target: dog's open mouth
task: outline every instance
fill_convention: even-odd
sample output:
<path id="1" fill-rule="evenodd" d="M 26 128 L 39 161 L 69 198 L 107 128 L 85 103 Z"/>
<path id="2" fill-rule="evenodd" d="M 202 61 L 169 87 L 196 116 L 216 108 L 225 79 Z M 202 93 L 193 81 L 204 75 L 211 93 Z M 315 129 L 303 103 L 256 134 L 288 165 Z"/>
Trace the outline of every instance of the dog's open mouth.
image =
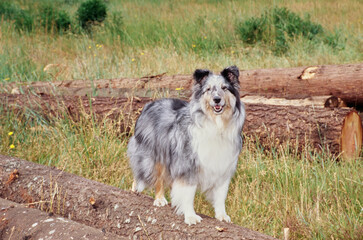
<path id="1" fill-rule="evenodd" d="M 220 105 L 215 105 L 213 108 L 215 113 L 217 114 L 221 114 L 223 111 L 224 107 Z"/>

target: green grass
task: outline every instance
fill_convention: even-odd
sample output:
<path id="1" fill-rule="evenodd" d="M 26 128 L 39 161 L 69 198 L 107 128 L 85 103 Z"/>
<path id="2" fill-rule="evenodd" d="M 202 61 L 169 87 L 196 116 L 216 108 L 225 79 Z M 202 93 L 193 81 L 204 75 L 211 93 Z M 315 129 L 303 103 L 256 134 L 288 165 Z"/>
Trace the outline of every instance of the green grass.
<path id="1" fill-rule="evenodd" d="M 266 151 L 250 139 L 246 139 L 243 150 L 240 156 L 237 171 L 231 183 L 227 200 L 227 211 L 236 224 L 280 238 L 283 238 L 283 228 L 290 228 L 291 239 L 360 239 L 363 235 L 363 175 L 363 159 L 350 162 L 339 162 L 328 154 L 317 154 L 310 151 L 298 152 L 286 146 Z M 66 116 L 60 119 L 46 119 L 40 115 L 29 110 L 22 113 L 16 113 L 0 108 L 0 154 L 10 155 L 51 166 L 104 183 L 125 189 L 130 189 L 132 182 L 132 175 L 126 155 L 128 137 L 119 133 L 116 122 L 105 120 L 96 124 L 90 115 L 83 114 L 79 121 L 75 122 Z M 211 216 L 215 216 L 211 206 L 199 193 L 195 201 L 196 211 Z M 144 192 L 153 196 L 152 191 Z"/>

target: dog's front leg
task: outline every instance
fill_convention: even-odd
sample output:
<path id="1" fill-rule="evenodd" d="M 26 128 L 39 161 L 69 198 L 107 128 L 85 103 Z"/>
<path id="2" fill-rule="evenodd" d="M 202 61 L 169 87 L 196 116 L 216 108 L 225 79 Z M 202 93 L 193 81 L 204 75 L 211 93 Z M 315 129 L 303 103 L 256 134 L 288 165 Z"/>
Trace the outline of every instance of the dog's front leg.
<path id="1" fill-rule="evenodd" d="M 225 201 L 227 196 L 230 180 L 231 179 L 226 179 L 221 185 L 214 187 L 211 193 L 211 200 L 215 210 L 215 216 L 218 220 L 222 221 L 231 222 L 230 218 L 227 214 L 225 208 Z"/>
<path id="2" fill-rule="evenodd" d="M 198 185 L 190 185 L 180 180 L 175 180 L 172 185 L 171 196 L 172 206 L 177 208 L 176 209 L 176 213 L 179 214 L 184 214 L 184 220 L 186 224 L 190 225 L 195 224 L 201 222 L 202 218 L 195 213 L 194 208 L 194 199 L 197 186 Z"/>

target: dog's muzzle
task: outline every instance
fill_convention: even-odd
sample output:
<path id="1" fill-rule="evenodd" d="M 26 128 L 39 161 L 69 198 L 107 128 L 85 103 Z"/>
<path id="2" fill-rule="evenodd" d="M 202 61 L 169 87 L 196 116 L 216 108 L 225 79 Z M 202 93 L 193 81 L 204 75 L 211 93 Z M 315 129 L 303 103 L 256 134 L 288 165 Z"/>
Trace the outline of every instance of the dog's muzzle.
<path id="1" fill-rule="evenodd" d="M 217 96 L 215 96 L 214 98 L 213 96 L 214 107 L 213 105 L 214 113 L 217 114 L 221 114 L 223 111 L 224 107 L 225 106 L 220 104 L 221 102 L 221 97 Z"/>

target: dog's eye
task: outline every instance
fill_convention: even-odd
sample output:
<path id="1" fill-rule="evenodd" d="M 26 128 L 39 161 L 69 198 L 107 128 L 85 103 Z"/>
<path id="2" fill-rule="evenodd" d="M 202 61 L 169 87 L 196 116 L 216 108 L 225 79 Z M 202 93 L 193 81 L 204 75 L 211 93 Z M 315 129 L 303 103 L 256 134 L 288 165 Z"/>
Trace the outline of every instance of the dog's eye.
<path id="1" fill-rule="evenodd" d="M 209 86 L 206 90 L 206 92 L 209 92 L 211 89 Z"/>
<path id="2" fill-rule="evenodd" d="M 223 86 L 222 89 L 222 90 L 226 91 L 228 89 L 227 86 Z"/>

